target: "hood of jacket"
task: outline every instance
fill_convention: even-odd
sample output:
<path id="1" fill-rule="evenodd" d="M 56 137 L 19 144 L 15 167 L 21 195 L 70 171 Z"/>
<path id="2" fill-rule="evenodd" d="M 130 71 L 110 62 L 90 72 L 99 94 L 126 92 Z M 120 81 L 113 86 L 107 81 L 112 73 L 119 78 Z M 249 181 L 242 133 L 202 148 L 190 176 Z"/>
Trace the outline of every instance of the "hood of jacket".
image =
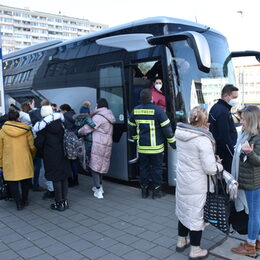
<path id="1" fill-rule="evenodd" d="M 179 123 L 178 122 L 177 127 L 175 134 L 176 138 L 184 142 L 186 142 L 192 139 L 204 136 L 208 137 L 214 146 L 215 146 L 215 141 L 211 133 L 205 129 L 192 126 L 193 125 L 183 123 Z"/>
<path id="2" fill-rule="evenodd" d="M 9 136 L 13 137 L 17 137 L 23 135 L 27 133 L 31 130 L 31 128 L 30 126 L 20 122 L 16 121 L 6 121 L 2 128 L 2 131 Z"/>
<path id="3" fill-rule="evenodd" d="M 112 124 L 113 124 L 117 121 L 116 120 L 111 110 L 105 107 L 101 107 L 103 108 L 99 108 L 95 110 L 91 113 L 92 116 L 96 115 L 100 115 L 104 117 Z"/>

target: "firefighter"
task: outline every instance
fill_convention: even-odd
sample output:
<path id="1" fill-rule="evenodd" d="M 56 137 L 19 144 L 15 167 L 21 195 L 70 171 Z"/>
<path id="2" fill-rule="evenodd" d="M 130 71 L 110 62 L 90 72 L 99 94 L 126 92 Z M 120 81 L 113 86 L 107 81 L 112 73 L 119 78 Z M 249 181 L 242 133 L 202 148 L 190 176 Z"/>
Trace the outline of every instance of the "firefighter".
<path id="1" fill-rule="evenodd" d="M 160 198 L 163 194 L 161 190 L 162 181 L 162 170 L 164 146 L 165 138 L 174 150 L 176 141 L 171 126 L 170 121 L 164 111 L 159 107 L 152 103 L 152 92 L 149 88 L 141 90 L 140 97 L 141 104 L 135 107 L 131 114 L 128 122 L 132 139 L 136 140 L 139 156 L 140 182 L 142 193 L 142 198 L 147 198 L 149 195 L 149 185 L 150 173 L 151 171 L 152 187 L 153 188 L 152 195 L 152 199 Z"/>

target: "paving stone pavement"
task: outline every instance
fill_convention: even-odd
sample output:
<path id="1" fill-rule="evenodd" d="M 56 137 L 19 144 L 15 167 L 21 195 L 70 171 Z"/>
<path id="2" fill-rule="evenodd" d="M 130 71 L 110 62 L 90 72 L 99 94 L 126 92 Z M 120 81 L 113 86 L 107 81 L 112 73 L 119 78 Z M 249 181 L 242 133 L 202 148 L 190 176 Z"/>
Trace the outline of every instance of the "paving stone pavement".
<path id="1" fill-rule="evenodd" d="M 175 196 L 168 194 L 163 198 L 155 200 L 140 198 L 140 189 L 107 181 L 104 181 L 105 198 L 100 200 L 93 197 L 91 177 L 80 175 L 80 185 L 69 189 L 69 195 L 70 209 L 63 212 L 54 211 L 50 209 L 50 201 L 41 200 L 42 193 L 30 191 L 30 205 L 21 211 L 17 211 L 13 202 L 7 201 L 0 201 L 0 260 L 15 259 L 35 259 L 39 260 L 60 259 L 64 260 L 85 259 L 112 260 L 153 260 L 157 259 L 170 260 L 177 260 L 188 259 L 188 249 L 181 253 L 177 253 L 175 249 L 177 238 L 177 220 L 174 213 L 175 203 Z M 211 226 L 203 232 L 202 247 L 211 249 L 226 237 L 221 232 Z M 206 259 L 213 260 L 222 258 L 210 254 Z"/>

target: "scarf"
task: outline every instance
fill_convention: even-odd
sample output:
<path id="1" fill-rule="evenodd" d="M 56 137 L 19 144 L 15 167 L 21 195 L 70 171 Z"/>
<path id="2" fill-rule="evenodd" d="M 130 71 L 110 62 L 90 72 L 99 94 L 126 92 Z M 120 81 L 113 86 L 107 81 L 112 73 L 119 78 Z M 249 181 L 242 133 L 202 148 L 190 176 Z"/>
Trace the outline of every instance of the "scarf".
<path id="1" fill-rule="evenodd" d="M 249 139 L 249 135 L 244 131 L 242 131 L 239 135 L 237 141 L 233 157 L 232 163 L 231 174 L 237 182 L 239 174 L 239 169 L 240 157 L 242 145 L 243 145 L 245 141 Z M 244 190 L 240 189 L 238 189 L 237 199 L 235 201 L 235 207 L 237 212 L 244 210 L 248 214 L 249 211 L 248 208 L 246 197 Z"/>

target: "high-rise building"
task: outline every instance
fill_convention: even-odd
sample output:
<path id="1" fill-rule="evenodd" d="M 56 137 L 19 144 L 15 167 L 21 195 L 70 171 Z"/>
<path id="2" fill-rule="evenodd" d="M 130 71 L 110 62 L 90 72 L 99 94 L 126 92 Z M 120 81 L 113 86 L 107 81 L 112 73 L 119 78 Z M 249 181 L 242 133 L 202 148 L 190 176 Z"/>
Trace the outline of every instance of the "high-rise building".
<path id="1" fill-rule="evenodd" d="M 38 43 L 56 39 L 66 40 L 80 36 L 109 27 L 107 25 L 95 22 L 88 21 L 90 20 L 71 17 L 60 14 L 54 14 L 37 11 L 33 11 L 28 8 L 24 9 L 0 5 L 0 23 L 2 39 L 2 49 L 3 55 Z"/>

